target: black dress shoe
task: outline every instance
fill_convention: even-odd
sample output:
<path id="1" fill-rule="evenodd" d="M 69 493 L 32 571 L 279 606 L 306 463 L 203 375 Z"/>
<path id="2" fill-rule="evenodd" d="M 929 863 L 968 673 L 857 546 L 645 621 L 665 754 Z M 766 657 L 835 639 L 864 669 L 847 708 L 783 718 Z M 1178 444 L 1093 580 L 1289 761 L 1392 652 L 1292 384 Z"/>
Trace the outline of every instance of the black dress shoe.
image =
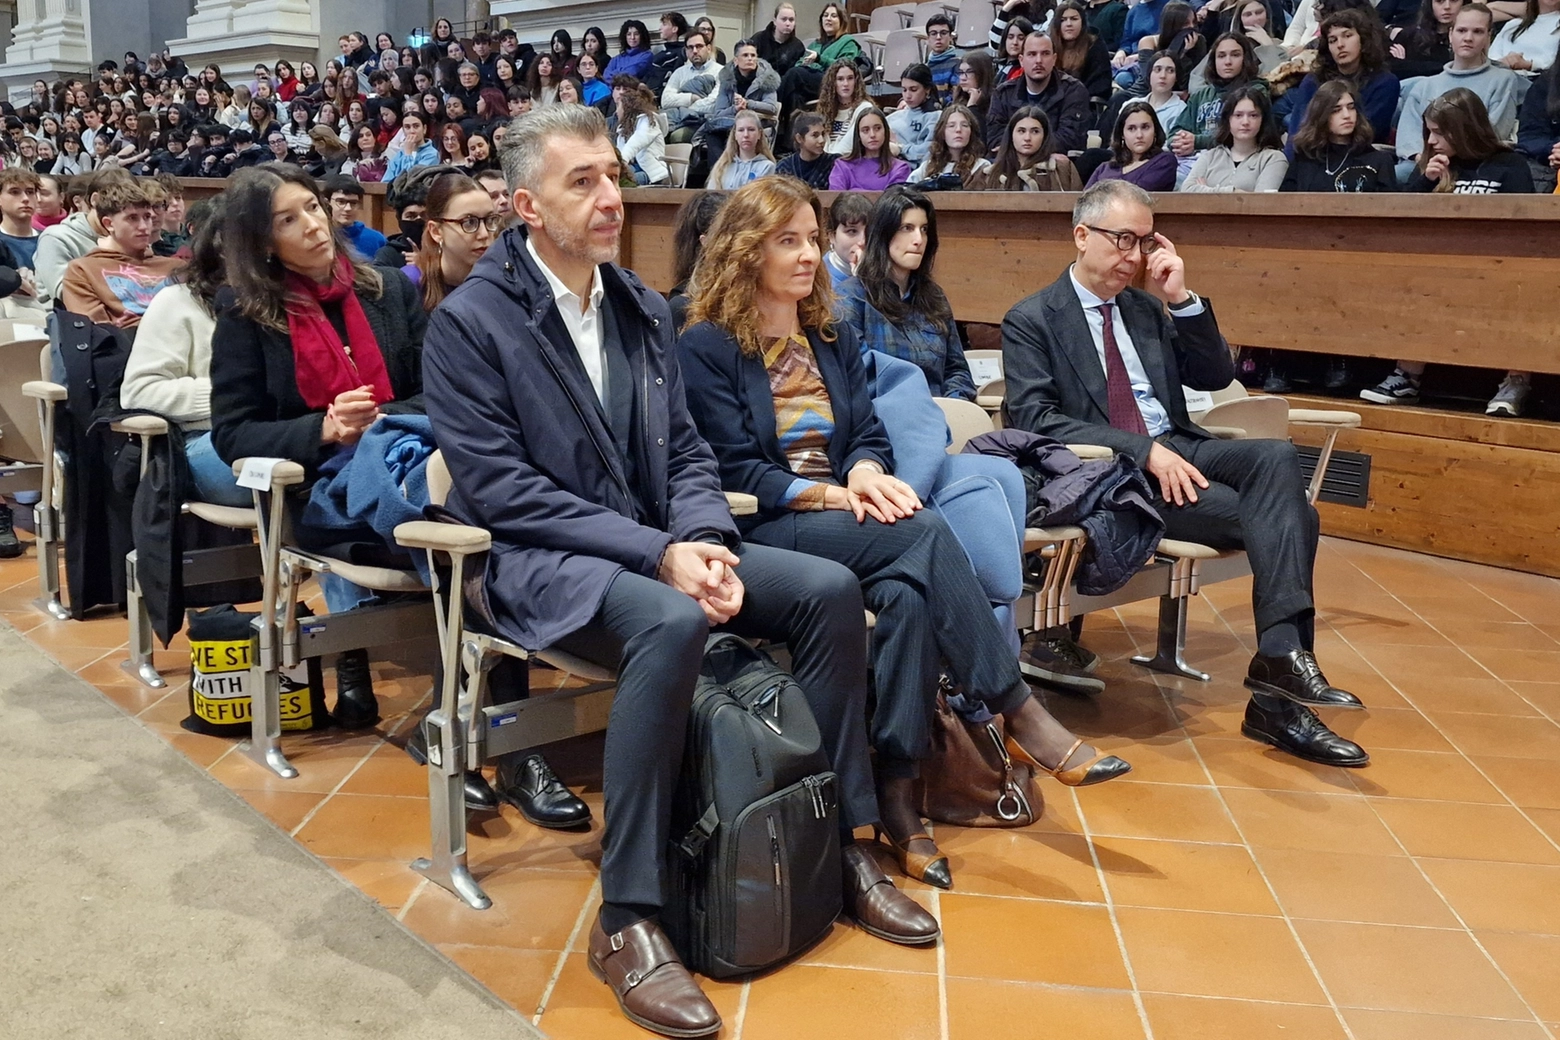
<path id="1" fill-rule="evenodd" d="M 1369 755 L 1358 745 L 1332 732 L 1313 711 L 1303 705 L 1281 700 L 1269 700 L 1264 704 L 1255 696 L 1248 704 L 1241 732 L 1249 738 L 1264 743 L 1308 761 L 1326 765 L 1354 768 L 1365 767 L 1369 762 Z"/>
<path id="2" fill-rule="evenodd" d="M 1364 707 L 1360 699 L 1351 693 L 1330 685 L 1321 671 L 1311 650 L 1296 650 L 1286 655 L 1273 657 L 1258 654 L 1253 657 L 1244 684 L 1247 689 L 1314 707 L 1323 707 L 1356 709 Z"/>
<path id="3" fill-rule="evenodd" d="M 373 691 L 369 660 L 367 649 L 343 652 L 337 657 L 336 666 L 337 699 L 332 715 L 336 724 L 343 729 L 359 729 L 373 726 L 380 721 L 377 699 Z"/>
<path id="4" fill-rule="evenodd" d="M 500 762 L 496 778 L 496 789 L 499 797 L 515 806 L 526 820 L 537 826 L 555 829 L 566 829 L 588 825 L 591 817 L 589 806 L 576 796 L 559 780 L 540 753 L 527 755 L 518 765 Z"/>
<path id="5" fill-rule="evenodd" d="M 479 770 L 466 770 L 464 776 L 464 801 L 468 811 L 495 812 L 501 807 L 498 795 Z M 420 765 L 428 766 L 426 733 L 420 720 L 410 734 L 404 747 L 407 754 Z"/>

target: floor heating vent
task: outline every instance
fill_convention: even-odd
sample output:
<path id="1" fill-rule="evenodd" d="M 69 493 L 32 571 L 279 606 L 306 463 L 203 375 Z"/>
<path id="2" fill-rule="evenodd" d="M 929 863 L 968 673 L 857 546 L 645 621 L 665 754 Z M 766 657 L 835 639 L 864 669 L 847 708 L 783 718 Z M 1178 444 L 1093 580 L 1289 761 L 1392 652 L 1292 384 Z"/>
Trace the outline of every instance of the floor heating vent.
<path id="1" fill-rule="evenodd" d="M 1368 503 L 1371 466 L 1371 455 L 1341 450 L 1335 450 L 1330 460 L 1319 498 L 1324 502 L 1364 508 Z M 1300 463 L 1305 479 L 1309 483 L 1315 471 L 1320 448 L 1297 445 Z"/>

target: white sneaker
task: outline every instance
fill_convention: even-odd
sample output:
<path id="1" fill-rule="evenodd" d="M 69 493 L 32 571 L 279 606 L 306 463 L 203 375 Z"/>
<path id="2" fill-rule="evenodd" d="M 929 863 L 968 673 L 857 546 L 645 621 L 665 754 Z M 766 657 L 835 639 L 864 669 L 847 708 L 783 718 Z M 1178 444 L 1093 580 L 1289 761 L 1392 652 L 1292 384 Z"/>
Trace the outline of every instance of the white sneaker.
<path id="1" fill-rule="evenodd" d="M 1374 387 L 1360 391 L 1360 398 L 1370 402 L 1385 405 L 1401 403 L 1415 403 L 1419 399 L 1420 390 L 1418 381 L 1411 378 L 1400 369 L 1395 369 L 1392 373 Z"/>
<path id="2" fill-rule="evenodd" d="M 1531 390 L 1530 377 L 1524 374 L 1513 374 L 1506 375 L 1494 396 L 1486 406 L 1486 415 L 1516 417 L 1521 415 Z"/>

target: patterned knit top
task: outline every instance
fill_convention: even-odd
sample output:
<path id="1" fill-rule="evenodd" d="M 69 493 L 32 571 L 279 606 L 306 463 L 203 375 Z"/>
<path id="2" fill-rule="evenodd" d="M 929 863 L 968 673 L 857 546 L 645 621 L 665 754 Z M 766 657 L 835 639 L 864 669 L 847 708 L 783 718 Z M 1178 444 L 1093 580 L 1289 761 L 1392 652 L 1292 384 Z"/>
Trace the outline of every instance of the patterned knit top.
<path id="1" fill-rule="evenodd" d="M 788 337 L 776 338 L 766 347 L 763 356 L 774 404 L 777 436 L 790 468 L 797 476 L 780 500 L 781 504 L 793 510 L 804 511 L 823 510 L 826 486 L 836 484 L 827 450 L 835 427 L 831 402 L 814 353 L 805 335 L 798 333 Z"/>

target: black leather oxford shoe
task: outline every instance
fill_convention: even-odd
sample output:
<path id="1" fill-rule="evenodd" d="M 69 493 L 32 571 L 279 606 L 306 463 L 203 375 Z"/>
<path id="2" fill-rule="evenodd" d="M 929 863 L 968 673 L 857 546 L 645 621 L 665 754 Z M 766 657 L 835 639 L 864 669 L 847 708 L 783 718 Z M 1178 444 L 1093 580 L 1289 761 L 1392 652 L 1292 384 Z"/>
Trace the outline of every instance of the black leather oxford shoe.
<path id="1" fill-rule="evenodd" d="M 1244 684 L 1248 689 L 1313 707 L 1323 707 L 1357 709 L 1364 707 L 1360 699 L 1351 693 L 1329 685 L 1311 651 L 1297 650 L 1286 655 L 1270 657 L 1259 654 L 1253 657 Z"/>
<path id="2" fill-rule="evenodd" d="M 466 770 L 464 777 L 464 799 L 467 810 L 482 812 L 496 812 L 501 805 L 498 795 L 479 770 Z M 410 734 L 404 747 L 407 754 L 420 765 L 427 766 L 427 754 L 426 735 L 420 720 Z"/>
<path id="3" fill-rule="evenodd" d="M 515 765 L 501 761 L 498 768 L 496 789 L 499 797 L 515 806 L 527 821 L 544 828 L 565 829 L 588 825 L 591 817 L 589 806 L 574 794 L 560 781 L 540 753 L 532 753 Z"/>
<path id="4" fill-rule="evenodd" d="M 1354 768 L 1365 767 L 1369 762 L 1369 755 L 1358 745 L 1332 732 L 1313 711 L 1303 705 L 1287 701 L 1274 700 L 1264 704 L 1254 698 L 1248 703 L 1241 732 L 1251 739 L 1264 743 L 1308 761 L 1326 765 Z"/>

